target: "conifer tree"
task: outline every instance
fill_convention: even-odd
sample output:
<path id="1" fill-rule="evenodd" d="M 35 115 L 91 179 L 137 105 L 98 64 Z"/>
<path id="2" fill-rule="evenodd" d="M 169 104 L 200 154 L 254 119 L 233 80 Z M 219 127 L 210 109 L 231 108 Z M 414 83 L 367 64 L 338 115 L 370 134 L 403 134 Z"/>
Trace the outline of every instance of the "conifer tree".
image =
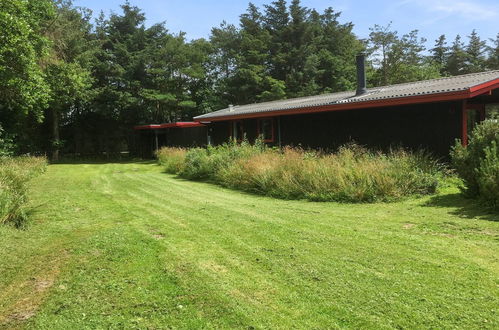
<path id="1" fill-rule="evenodd" d="M 431 58 L 434 63 L 439 67 L 440 74 L 444 76 L 447 74 L 446 70 L 446 66 L 449 54 L 449 47 L 447 46 L 446 37 L 445 35 L 440 35 L 438 39 L 435 42 L 434 48 L 431 49 Z"/>
<path id="2" fill-rule="evenodd" d="M 476 31 L 474 29 L 469 37 L 469 41 L 467 46 L 466 51 L 465 72 L 469 73 L 480 72 L 485 70 L 486 66 L 486 59 L 485 55 L 487 50 L 486 42 L 481 40 Z"/>

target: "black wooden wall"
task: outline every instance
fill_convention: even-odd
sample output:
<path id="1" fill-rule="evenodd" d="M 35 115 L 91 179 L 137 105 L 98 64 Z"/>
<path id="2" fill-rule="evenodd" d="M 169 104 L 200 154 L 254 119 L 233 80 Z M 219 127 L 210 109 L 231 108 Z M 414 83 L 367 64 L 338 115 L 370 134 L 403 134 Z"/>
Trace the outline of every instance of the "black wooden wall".
<path id="1" fill-rule="evenodd" d="M 447 156 L 451 147 L 456 139 L 461 137 L 461 105 L 457 102 L 441 102 L 415 105 L 328 112 L 312 114 L 282 116 L 274 120 L 276 140 L 274 144 L 278 144 L 278 135 L 279 125 L 282 145 L 300 146 L 306 148 L 323 149 L 332 151 L 344 144 L 353 141 L 359 144 L 372 148 L 385 150 L 394 147 L 400 146 L 411 149 L 424 149 L 440 156 Z M 213 144 L 220 144 L 229 140 L 231 122 L 213 122 L 209 127 Z M 256 119 L 243 120 L 244 131 L 251 142 L 257 135 Z"/>

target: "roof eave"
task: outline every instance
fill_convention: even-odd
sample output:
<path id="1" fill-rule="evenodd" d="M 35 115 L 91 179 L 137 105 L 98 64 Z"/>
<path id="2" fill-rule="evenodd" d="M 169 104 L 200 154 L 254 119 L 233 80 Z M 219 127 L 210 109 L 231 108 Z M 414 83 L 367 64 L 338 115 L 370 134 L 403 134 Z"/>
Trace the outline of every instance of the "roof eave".
<path id="1" fill-rule="evenodd" d="M 234 114 L 209 117 L 203 117 L 199 116 L 194 118 L 194 121 L 201 122 L 212 121 L 210 122 L 240 119 L 244 119 L 268 117 L 287 115 L 305 114 L 332 111 L 341 111 L 368 108 L 392 106 L 436 102 L 468 99 L 473 97 L 470 89 L 447 93 L 443 93 L 427 95 L 418 95 L 407 97 L 403 97 L 368 101 L 351 103 L 341 103 L 309 107 L 303 107 L 279 110 L 274 110 L 242 114 Z M 486 90 L 481 92 L 481 93 L 486 92 Z"/>
<path id="2" fill-rule="evenodd" d="M 240 119 L 260 118 L 287 115 L 293 115 L 332 111 L 341 111 L 367 108 L 380 107 L 427 103 L 431 102 L 454 101 L 469 99 L 488 92 L 499 87 L 499 79 L 492 79 L 492 80 L 458 91 L 430 94 L 408 96 L 385 99 L 364 101 L 365 102 L 341 103 L 331 104 L 318 106 L 290 108 L 286 109 L 265 111 L 242 114 L 226 114 L 218 116 L 199 116 L 194 118 L 194 122 L 210 122 Z"/>

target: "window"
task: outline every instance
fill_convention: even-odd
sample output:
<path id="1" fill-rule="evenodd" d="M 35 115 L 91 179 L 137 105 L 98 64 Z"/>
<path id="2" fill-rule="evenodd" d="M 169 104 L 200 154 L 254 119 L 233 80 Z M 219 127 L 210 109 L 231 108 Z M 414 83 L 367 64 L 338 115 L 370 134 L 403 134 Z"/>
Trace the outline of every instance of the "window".
<path id="1" fill-rule="evenodd" d="M 245 133 L 243 123 L 242 121 L 233 121 L 230 126 L 231 130 L 230 135 L 232 138 L 237 140 L 238 142 L 242 142 L 245 137 Z"/>
<path id="2" fill-rule="evenodd" d="M 263 119 L 259 119 L 258 121 L 257 130 L 257 134 L 259 138 L 263 139 L 264 142 L 266 142 L 270 143 L 275 141 L 274 130 L 274 122 L 273 118 L 267 118 Z"/>
<path id="3" fill-rule="evenodd" d="M 486 115 L 485 108 L 485 107 L 479 105 L 477 106 L 469 105 L 467 109 L 467 125 L 468 135 L 470 135 L 474 129 L 481 121 L 485 120 Z"/>

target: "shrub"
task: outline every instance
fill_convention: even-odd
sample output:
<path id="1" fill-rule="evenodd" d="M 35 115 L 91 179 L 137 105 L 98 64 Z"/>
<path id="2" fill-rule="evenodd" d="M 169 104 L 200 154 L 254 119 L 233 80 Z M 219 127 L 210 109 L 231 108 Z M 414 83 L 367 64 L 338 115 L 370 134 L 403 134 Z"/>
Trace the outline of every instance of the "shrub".
<path id="1" fill-rule="evenodd" d="M 457 172 L 463 181 L 464 185 L 461 190 L 469 197 L 478 197 L 494 208 L 499 208 L 499 121 L 495 120 L 486 120 L 476 127 L 470 135 L 469 143 L 467 147 L 463 147 L 460 141 L 457 141 L 451 152 L 452 162 Z"/>
<path id="2" fill-rule="evenodd" d="M 232 142 L 221 146 L 189 150 L 185 156 L 183 169 L 176 173 L 188 179 L 208 179 L 227 187 L 285 199 L 304 199 L 319 201 L 366 202 L 397 200 L 405 196 L 420 194 L 430 194 L 436 191 L 441 172 L 439 164 L 423 153 L 411 153 L 401 150 L 391 152 L 387 154 L 374 153 L 355 145 L 344 146 L 335 154 L 325 155 L 318 152 L 306 151 L 296 148 L 272 149 L 259 142 L 253 145 L 244 142 L 239 145 Z"/>
<path id="3" fill-rule="evenodd" d="M 185 165 L 185 159 L 187 150 L 180 148 L 173 148 L 165 147 L 156 152 L 156 156 L 160 164 L 165 167 L 166 172 L 169 173 L 176 174 L 182 171 Z"/>
<path id="4" fill-rule="evenodd" d="M 209 158 L 209 151 L 205 149 L 199 148 L 195 148 L 188 151 L 185 157 L 185 165 L 182 170 L 178 174 L 186 178 L 197 180 L 210 178 L 214 173 L 214 163 L 213 158 Z"/>
<path id="5" fill-rule="evenodd" d="M 219 175 L 221 184 L 230 187 L 237 188 L 281 198 L 292 199 L 306 199 L 317 201 L 367 202 L 396 200 L 409 195 L 435 193 L 440 173 L 438 165 L 429 158 L 400 151 L 386 155 L 379 153 L 372 153 L 356 146 L 349 146 L 340 149 L 338 153 L 330 155 L 323 155 L 307 152 L 297 149 L 287 148 L 281 153 L 271 150 L 267 150 L 248 159 L 242 159 L 224 169 Z"/>
<path id="6" fill-rule="evenodd" d="M 18 157 L 14 158 L 4 157 L 0 159 L 0 223 L 11 223 L 20 228 L 27 220 L 24 207 L 27 201 L 28 189 L 28 183 L 31 179 L 45 170 L 47 163 L 46 159 L 41 157 Z"/>
<path id="7" fill-rule="evenodd" d="M 0 157 L 5 157 L 12 156 L 15 146 L 11 138 L 5 134 L 3 129 L 1 125 L 0 126 Z"/>

